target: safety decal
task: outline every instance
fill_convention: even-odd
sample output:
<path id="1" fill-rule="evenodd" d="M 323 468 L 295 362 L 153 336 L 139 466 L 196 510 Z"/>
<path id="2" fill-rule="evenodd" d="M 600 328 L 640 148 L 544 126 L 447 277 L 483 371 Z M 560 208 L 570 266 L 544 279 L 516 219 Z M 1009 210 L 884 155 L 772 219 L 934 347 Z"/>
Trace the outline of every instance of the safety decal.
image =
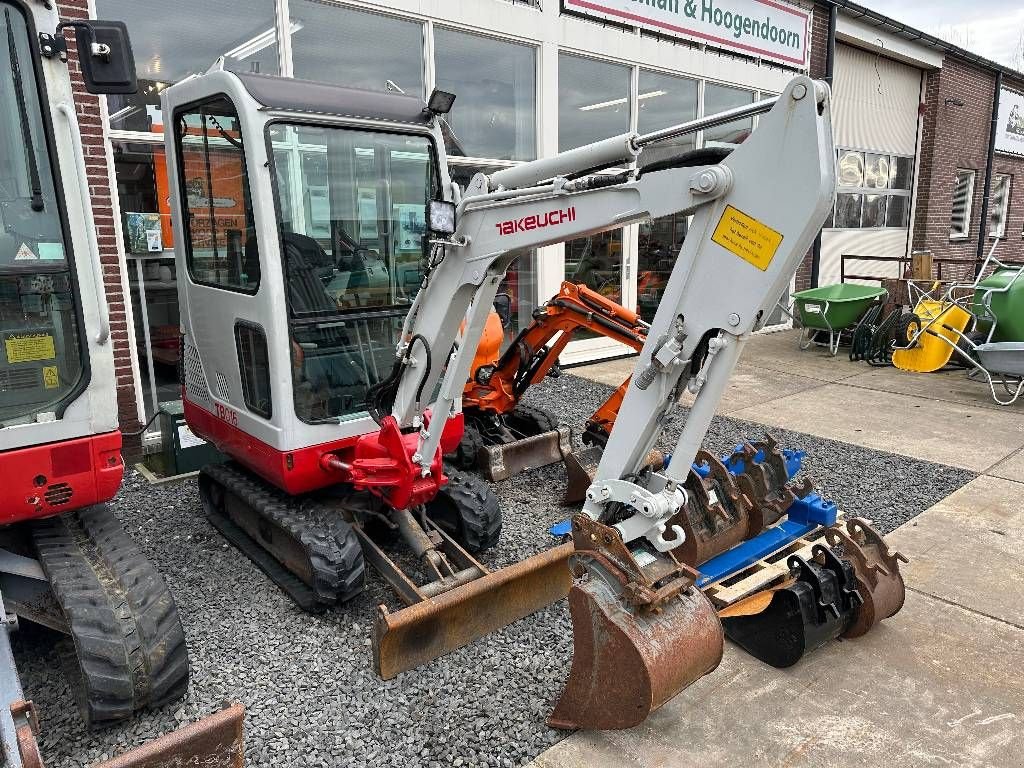
<path id="1" fill-rule="evenodd" d="M 23 242 L 17 251 L 14 258 L 15 261 L 38 260 L 38 256 L 27 244 Z"/>
<path id="2" fill-rule="evenodd" d="M 39 333 L 41 334 L 32 334 L 12 335 L 5 339 L 6 354 L 8 363 L 12 364 L 55 359 L 55 352 L 54 339 L 51 335 Z"/>
<path id="3" fill-rule="evenodd" d="M 754 218 L 728 204 L 716 227 L 712 237 L 713 241 L 735 255 L 763 271 L 767 270 L 783 239 L 783 235 Z"/>
<path id="4" fill-rule="evenodd" d="M 44 387 L 47 389 L 53 389 L 58 388 L 59 384 L 58 366 L 44 366 L 42 369 Z"/>

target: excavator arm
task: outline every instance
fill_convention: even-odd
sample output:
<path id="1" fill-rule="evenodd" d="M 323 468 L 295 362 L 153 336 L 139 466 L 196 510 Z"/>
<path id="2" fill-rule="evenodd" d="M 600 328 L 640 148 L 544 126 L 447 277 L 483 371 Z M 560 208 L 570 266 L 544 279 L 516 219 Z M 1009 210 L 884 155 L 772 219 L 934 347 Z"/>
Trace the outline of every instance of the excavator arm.
<path id="1" fill-rule="evenodd" d="M 799 76 L 775 99 L 647 136 L 626 135 L 475 179 L 457 205 L 453 235 L 436 246 L 441 250 L 406 319 L 399 345 L 391 413 L 382 420 L 382 430 L 419 430 L 412 463 L 424 479 L 436 470 L 445 422 L 458 415 L 462 394 L 497 288 L 511 262 L 523 251 L 674 213 L 693 214 L 691 230 L 674 265 L 583 508 L 572 520 L 571 588 L 569 598 L 574 634 L 574 656 L 568 682 L 548 722 L 555 727 L 624 728 L 638 724 L 653 710 L 719 664 L 723 649 L 723 628 L 710 601 L 695 585 L 698 574 L 673 553 L 684 544 L 685 533 L 677 518 L 687 501 L 685 482 L 744 344 L 786 289 L 834 200 L 835 168 L 828 86 Z M 647 144 L 755 113 L 766 113 L 751 137 L 718 163 L 694 167 L 683 160 L 646 170 L 603 175 L 592 170 L 630 165 Z M 650 467 L 645 460 L 659 438 L 668 413 L 685 388 L 696 395 L 667 468 Z M 428 413 L 426 400 L 436 391 Z"/>
<path id="2" fill-rule="evenodd" d="M 718 164 L 694 167 L 668 167 L 655 171 L 569 177 L 595 167 L 620 165 L 634 159 L 645 145 L 706 126 L 700 120 L 649 137 L 626 135 L 475 179 L 457 206 L 455 234 L 437 245 L 445 250 L 408 313 L 397 355 L 403 363 L 391 415 L 400 428 L 419 428 L 419 442 L 413 461 L 426 476 L 437 453 L 444 421 L 456 415 L 472 359 L 498 286 L 511 262 L 523 251 L 674 213 L 693 214 L 694 220 L 672 272 L 624 401 L 618 430 L 614 428 L 584 513 L 594 521 L 622 517 L 613 524 L 623 542 L 646 538 L 658 552 L 667 552 L 680 543 L 664 537 L 665 523 L 680 508 L 679 489 L 686 475 L 678 468 L 641 486 L 625 478 L 636 477 L 661 431 L 661 422 L 684 386 L 699 394 L 677 442 L 673 467 L 688 468 L 698 450 L 744 342 L 784 292 L 832 203 L 836 185 L 828 87 L 798 76 L 779 97 L 705 119 L 725 122 L 746 115 L 765 112 L 755 133 Z M 424 395 L 439 387 L 428 421 Z M 615 505 L 630 511 L 623 517 Z M 465 332 L 457 337 L 465 317 Z"/>
<path id="3" fill-rule="evenodd" d="M 618 304 L 584 285 L 564 281 L 556 296 L 535 312 L 533 322 L 518 334 L 503 354 L 495 361 L 475 358 L 472 375 L 463 392 L 463 410 L 472 408 L 502 414 L 513 410 L 525 391 L 545 378 L 551 371 L 565 347 L 579 330 L 588 330 L 640 351 L 645 340 L 647 324 L 642 322 L 637 313 Z"/>

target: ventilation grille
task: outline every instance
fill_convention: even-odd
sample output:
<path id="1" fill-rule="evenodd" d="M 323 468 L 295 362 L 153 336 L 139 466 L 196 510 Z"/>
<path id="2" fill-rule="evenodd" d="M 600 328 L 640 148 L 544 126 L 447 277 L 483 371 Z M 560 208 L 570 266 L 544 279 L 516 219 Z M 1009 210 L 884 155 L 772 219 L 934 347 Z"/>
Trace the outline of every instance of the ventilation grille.
<path id="1" fill-rule="evenodd" d="M 198 350 L 185 340 L 184 345 L 184 379 L 186 394 L 190 401 L 210 404 L 210 394 L 206 381 L 202 363 L 199 357 Z"/>
<path id="2" fill-rule="evenodd" d="M 40 373 L 39 369 L 33 368 L 9 370 L 0 370 L 0 390 L 9 391 L 17 390 L 34 389 L 40 387 Z"/>
<path id="3" fill-rule="evenodd" d="M 215 371 L 217 394 L 221 399 L 230 401 L 230 387 L 227 377 L 219 371 Z"/>
<path id="4" fill-rule="evenodd" d="M 57 483 L 49 486 L 44 494 L 44 499 L 48 505 L 52 507 L 59 506 L 66 504 L 71 500 L 73 493 L 72 487 L 66 483 Z"/>

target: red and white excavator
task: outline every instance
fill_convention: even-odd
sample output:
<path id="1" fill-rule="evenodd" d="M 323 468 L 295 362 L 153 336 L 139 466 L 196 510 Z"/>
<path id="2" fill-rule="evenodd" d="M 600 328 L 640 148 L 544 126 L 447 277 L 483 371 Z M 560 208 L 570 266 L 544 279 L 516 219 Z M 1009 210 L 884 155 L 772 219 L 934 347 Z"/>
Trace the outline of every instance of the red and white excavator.
<path id="1" fill-rule="evenodd" d="M 723 650 L 723 625 L 679 553 L 684 542 L 691 467 L 741 350 L 785 290 L 833 202 L 835 179 L 829 88 L 806 77 L 795 77 L 778 97 L 647 135 L 630 133 L 473 179 L 465 190 L 452 183 L 445 158 L 444 118 L 455 96 L 436 90 L 428 100 L 266 76 L 235 74 L 218 66 L 174 85 L 162 94 L 180 290 L 185 415 L 193 430 L 229 455 L 233 462 L 204 468 L 199 482 L 208 519 L 303 605 L 315 610 L 349 600 L 363 588 L 366 560 L 384 575 L 408 607 L 393 614 L 381 605 L 375 632 L 375 662 L 385 678 L 417 665 L 550 603 L 569 588 L 575 646 L 569 683 L 549 722 L 561 727 L 629 727 L 718 664 Z M 481 335 L 504 272 L 522 252 L 671 213 L 693 214 L 693 223 L 669 278 L 581 513 L 572 518 L 573 543 L 491 573 L 472 554 L 497 544 L 502 518 L 487 484 L 443 466 L 464 432 L 461 400 Z M 653 143 L 761 113 L 755 132 L 726 157 L 687 153 L 646 166 L 633 162 Z M 697 395 L 667 467 L 646 462 L 668 412 L 685 388 Z M 849 573 L 808 567 L 815 589 L 841 578 L 844 610 L 855 603 Z M 406 571 L 397 564 L 387 534 L 399 534 L 420 563 Z M 717 515 L 725 503 L 710 485 L 701 485 L 704 501 Z"/>
<path id="2" fill-rule="evenodd" d="M 22 618 L 62 633 L 72 651 L 74 685 L 86 724 L 100 726 L 127 719 L 142 709 L 182 698 L 189 683 L 185 637 L 173 598 L 161 576 L 105 505 L 119 490 L 124 470 L 118 426 L 111 332 L 83 149 L 68 66 L 69 58 L 78 60 L 86 87 L 93 93 L 129 93 L 135 90 L 134 64 L 124 25 L 118 22 L 61 22 L 53 3 L 0 0 L 0 469 L 0 741 L 4 766 L 37 768 L 43 764 L 34 737 L 38 724 L 35 709 L 22 693 L 9 638 Z M 236 706 L 196 726 L 115 759 L 118 766 L 142 766 L 158 755 L 219 756 L 218 766 L 240 760 L 242 708 Z M 78 52 L 66 50 L 65 29 L 74 29 Z"/>

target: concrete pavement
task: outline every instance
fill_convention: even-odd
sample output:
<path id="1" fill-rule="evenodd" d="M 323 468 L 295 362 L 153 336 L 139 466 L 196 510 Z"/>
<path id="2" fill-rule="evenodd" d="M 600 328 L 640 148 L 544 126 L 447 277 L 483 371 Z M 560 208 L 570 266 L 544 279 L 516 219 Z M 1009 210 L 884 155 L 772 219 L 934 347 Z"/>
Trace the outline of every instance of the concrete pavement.
<path id="1" fill-rule="evenodd" d="M 903 569 L 909 592 L 904 610 L 861 639 L 827 644 L 787 671 L 770 669 L 728 644 L 721 667 L 686 690 L 638 727 L 624 732 L 576 732 L 538 757 L 533 768 L 702 766 L 955 766 L 985 768 L 1020 768 L 1024 745 L 1024 405 L 1004 409 L 992 404 L 982 383 L 967 380 L 962 372 L 916 375 L 826 357 L 817 351 L 796 352 L 794 334 L 784 333 L 754 338 L 720 411 L 731 416 L 978 471 L 982 475 L 892 533 L 888 540 L 912 559 Z M 572 373 L 618 384 L 631 369 L 633 361 L 617 361 L 602 367 L 572 369 Z"/>

